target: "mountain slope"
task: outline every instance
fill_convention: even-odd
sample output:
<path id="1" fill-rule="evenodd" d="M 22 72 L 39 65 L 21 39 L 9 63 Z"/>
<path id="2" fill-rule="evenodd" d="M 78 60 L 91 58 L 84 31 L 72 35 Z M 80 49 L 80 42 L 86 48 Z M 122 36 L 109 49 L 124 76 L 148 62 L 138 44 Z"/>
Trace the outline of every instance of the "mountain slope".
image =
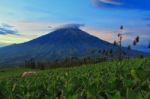
<path id="1" fill-rule="evenodd" d="M 25 60 L 30 60 L 28 59 L 34 58 L 35 60 L 44 62 L 58 60 L 62 60 L 66 58 L 76 57 L 80 58 L 89 57 L 97 57 L 102 56 L 102 53 L 98 53 L 97 51 L 104 51 L 104 50 L 108 51 L 112 50 L 112 54 L 117 56 L 119 48 L 109 43 L 91 35 L 77 28 L 62 28 L 60 29 L 59 29 L 46 35 L 42 36 L 38 38 L 25 43 L 8 46 L 0 49 L 0 65 L 6 65 L 4 66 L 11 65 L 18 65 L 23 64 Z M 123 51 L 127 54 L 125 55 L 132 56 L 145 55 L 145 53 L 140 52 L 136 51 L 128 50 L 125 48 L 123 48 Z"/>

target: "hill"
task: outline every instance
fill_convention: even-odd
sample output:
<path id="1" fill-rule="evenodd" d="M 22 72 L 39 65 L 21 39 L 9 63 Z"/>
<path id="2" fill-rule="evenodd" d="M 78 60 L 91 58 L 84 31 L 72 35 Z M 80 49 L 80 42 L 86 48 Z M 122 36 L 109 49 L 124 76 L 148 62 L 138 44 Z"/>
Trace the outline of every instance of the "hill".
<path id="1" fill-rule="evenodd" d="M 0 66 L 20 66 L 25 63 L 26 59 L 27 60 L 33 59 L 39 62 L 43 62 L 44 63 L 49 62 L 53 62 L 57 60 L 61 61 L 66 59 L 69 58 L 69 59 L 73 57 L 80 60 L 89 57 L 92 59 L 98 58 L 102 58 L 109 55 L 105 55 L 106 52 L 111 52 L 111 56 L 113 57 L 117 57 L 119 53 L 119 48 L 108 42 L 102 40 L 89 34 L 86 32 L 81 30 L 81 29 L 75 27 L 71 27 L 67 28 L 61 28 L 54 31 L 48 34 L 27 42 L 21 44 L 17 44 L 9 46 L 2 48 L 0 48 Z M 122 48 L 125 55 L 123 56 L 134 57 L 142 55 L 146 55 L 145 53 L 137 51 L 131 50 L 126 49 L 128 48 Z"/>

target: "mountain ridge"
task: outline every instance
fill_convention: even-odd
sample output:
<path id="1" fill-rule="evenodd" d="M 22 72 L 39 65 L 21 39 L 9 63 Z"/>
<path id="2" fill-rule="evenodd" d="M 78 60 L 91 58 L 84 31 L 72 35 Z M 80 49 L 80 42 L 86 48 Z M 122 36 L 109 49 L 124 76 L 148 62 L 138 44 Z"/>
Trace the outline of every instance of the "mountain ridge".
<path id="1" fill-rule="evenodd" d="M 48 61 L 62 60 L 66 58 L 76 57 L 78 58 L 93 57 L 91 58 L 100 57 L 104 56 L 101 54 L 103 53 L 99 53 L 96 51 L 112 51 L 112 54 L 117 56 L 118 54 L 119 48 L 108 42 L 100 39 L 92 35 L 91 35 L 84 31 L 78 28 L 61 28 L 63 29 L 58 29 L 52 32 L 32 40 L 24 43 L 18 44 L 13 45 L 1 48 L 0 49 L 0 64 L 9 65 L 18 64 L 23 64 L 25 60 L 27 60 L 33 58 L 39 61 L 45 62 Z M 133 57 L 142 55 L 146 55 L 147 54 L 139 51 L 129 50 L 126 48 L 122 48 L 123 50 L 127 55 L 128 56 Z M 92 51 L 95 51 L 95 53 L 92 53 Z"/>

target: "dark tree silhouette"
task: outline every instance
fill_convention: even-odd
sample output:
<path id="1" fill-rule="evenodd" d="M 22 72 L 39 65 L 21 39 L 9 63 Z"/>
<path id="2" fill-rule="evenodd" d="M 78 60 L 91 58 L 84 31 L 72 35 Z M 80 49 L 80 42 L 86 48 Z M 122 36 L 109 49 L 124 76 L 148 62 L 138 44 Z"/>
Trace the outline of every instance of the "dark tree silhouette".
<path id="1" fill-rule="evenodd" d="M 124 27 L 122 26 L 120 26 L 120 33 L 118 33 L 119 43 L 118 42 L 119 46 L 119 60 L 122 60 L 122 41 L 123 37 L 124 33 L 123 35 Z"/>
<path id="2" fill-rule="evenodd" d="M 101 51 L 101 50 L 99 50 L 98 52 L 100 55 Z"/>
<path id="3" fill-rule="evenodd" d="M 118 45 L 117 41 L 114 41 L 113 45 L 114 43 L 114 46 L 116 46 Z"/>
<path id="4" fill-rule="evenodd" d="M 128 50 L 131 50 L 131 45 L 128 45 L 127 49 L 128 47 Z"/>
<path id="5" fill-rule="evenodd" d="M 96 50 L 92 50 L 91 53 L 94 54 L 95 54 Z"/>
<path id="6" fill-rule="evenodd" d="M 136 43 L 139 43 L 140 39 L 140 37 L 138 35 L 135 39 Z"/>
<path id="7" fill-rule="evenodd" d="M 45 70 L 46 69 L 46 65 L 45 64 L 41 62 L 37 62 L 37 68 L 41 70 Z"/>
<path id="8" fill-rule="evenodd" d="M 35 69 L 36 68 L 36 64 L 34 58 L 32 58 L 30 59 L 25 61 L 25 67 Z"/>
<path id="9" fill-rule="evenodd" d="M 104 55 L 106 52 L 106 50 L 103 50 L 102 54 Z"/>
<path id="10" fill-rule="evenodd" d="M 150 49 L 150 41 L 148 44 L 148 48 Z"/>
<path id="11" fill-rule="evenodd" d="M 113 51 L 112 48 L 109 52 L 111 56 L 113 52 Z"/>
<path id="12" fill-rule="evenodd" d="M 140 39 L 140 37 L 138 36 L 134 39 L 133 44 L 135 46 L 139 43 Z"/>
<path id="13" fill-rule="evenodd" d="M 137 44 L 135 40 L 133 42 L 133 46 L 136 46 Z"/>

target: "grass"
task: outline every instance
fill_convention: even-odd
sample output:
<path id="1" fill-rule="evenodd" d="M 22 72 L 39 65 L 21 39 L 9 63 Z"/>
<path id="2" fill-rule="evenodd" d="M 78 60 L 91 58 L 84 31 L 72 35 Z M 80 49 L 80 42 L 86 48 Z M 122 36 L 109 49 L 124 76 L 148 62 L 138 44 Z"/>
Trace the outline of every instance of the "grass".
<path id="1" fill-rule="evenodd" d="M 26 71 L 31 71 L 29 70 L 33 71 L 31 69 L 23 68 L 17 68 L 11 69 L 13 68 L 9 69 L 11 68 L 7 69 L 0 69 L 0 80 L 8 79 L 11 78 L 20 77 L 22 73 Z"/>
<path id="2" fill-rule="evenodd" d="M 91 65 L 85 65 L 81 67 L 66 68 L 62 68 L 49 70 L 42 70 L 44 71 L 37 70 L 33 70 L 37 72 L 37 75 L 32 77 L 26 78 L 20 78 L 21 74 L 25 71 L 33 71 L 29 69 L 7 69 L 1 72 L 0 73 L 0 99 L 150 99 L 150 59 L 146 58 L 148 59 L 141 59 L 127 60 L 120 62 L 116 61 L 112 62 L 107 62 Z"/>

